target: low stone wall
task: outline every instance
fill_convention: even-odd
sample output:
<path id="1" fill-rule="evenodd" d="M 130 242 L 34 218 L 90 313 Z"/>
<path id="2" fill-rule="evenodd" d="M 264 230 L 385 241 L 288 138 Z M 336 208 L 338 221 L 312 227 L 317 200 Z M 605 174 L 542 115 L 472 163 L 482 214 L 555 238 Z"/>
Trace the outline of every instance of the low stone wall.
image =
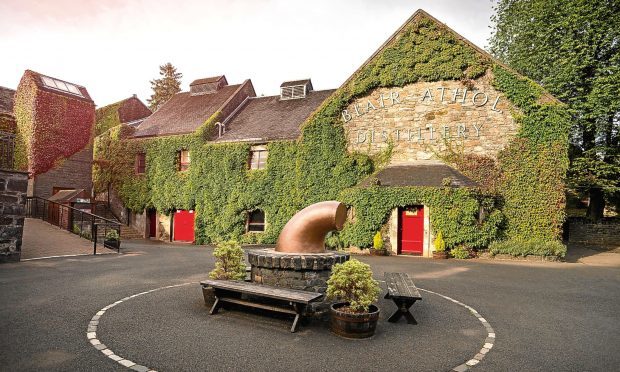
<path id="1" fill-rule="evenodd" d="M 248 252 L 248 260 L 251 266 L 251 282 L 272 286 L 321 293 L 325 293 L 327 288 L 327 281 L 330 276 L 333 265 L 347 261 L 350 257 L 349 253 L 335 252 L 329 252 L 312 254 L 308 253 L 282 253 L 276 252 L 272 249 L 256 249 Z M 312 303 L 306 310 L 307 315 L 319 316 L 327 312 L 331 302 L 324 300 Z"/>
<path id="2" fill-rule="evenodd" d="M 26 195 L 28 184 L 28 174 L 23 172 L 19 172 L 4 170 L 0 170 L 0 263 L 5 262 L 15 262 L 20 261 L 26 199 Z"/>
<path id="3" fill-rule="evenodd" d="M 609 249 L 620 248 L 620 219 L 616 218 L 606 218 L 597 223 L 588 220 L 584 218 L 572 218 L 569 222 L 569 235 L 568 239 L 570 244 L 581 244 L 593 247 L 599 247 Z"/>

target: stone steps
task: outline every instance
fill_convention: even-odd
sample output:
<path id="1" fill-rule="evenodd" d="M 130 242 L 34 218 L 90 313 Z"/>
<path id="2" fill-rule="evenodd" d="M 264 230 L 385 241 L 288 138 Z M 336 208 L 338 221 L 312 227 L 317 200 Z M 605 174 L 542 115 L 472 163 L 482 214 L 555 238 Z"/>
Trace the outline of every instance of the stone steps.
<path id="1" fill-rule="evenodd" d="M 121 240 L 126 239 L 144 239 L 143 235 L 133 228 L 134 227 L 122 225 L 121 228 Z"/>

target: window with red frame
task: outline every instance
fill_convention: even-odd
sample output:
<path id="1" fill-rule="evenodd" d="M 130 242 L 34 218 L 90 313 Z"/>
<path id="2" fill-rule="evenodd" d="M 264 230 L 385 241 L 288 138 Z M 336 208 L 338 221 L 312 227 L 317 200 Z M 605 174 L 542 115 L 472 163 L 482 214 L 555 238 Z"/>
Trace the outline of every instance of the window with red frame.
<path id="1" fill-rule="evenodd" d="M 179 166 L 178 170 L 181 171 L 185 171 L 189 169 L 190 163 L 190 155 L 189 150 L 181 150 L 179 153 Z"/>
<path id="2" fill-rule="evenodd" d="M 145 153 L 138 153 L 137 155 L 136 153 L 135 170 L 136 174 L 144 174 L 145 172 L 146 164 L 146 160 Z"/>

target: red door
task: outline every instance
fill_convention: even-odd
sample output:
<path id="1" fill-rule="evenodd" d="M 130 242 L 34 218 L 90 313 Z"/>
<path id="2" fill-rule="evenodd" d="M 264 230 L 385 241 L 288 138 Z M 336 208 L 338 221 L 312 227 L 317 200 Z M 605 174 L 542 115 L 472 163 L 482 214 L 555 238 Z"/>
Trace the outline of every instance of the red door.
<path id="1" fill-rule="evenodd" d="M 400 254 L 423 255 L 424 222 L 424 210 L 423 206 L 413 206 L 411 207 L 402 208 L 400 212 L 399 234 Z"/>
<path id="2" fill-rule="evenodd" d="M 173 233 L 175 241 L 194 242 L 194 218 L 195 214 L 194 211 L 181 210 L 177 210 L 174 215 Z"/>
<path id="3" fill-rule="evenodd" d="M 149 233 L 149 237 L 156 237 L 157 218 L 156 214 L 156 210 L 148 210 Z"/>

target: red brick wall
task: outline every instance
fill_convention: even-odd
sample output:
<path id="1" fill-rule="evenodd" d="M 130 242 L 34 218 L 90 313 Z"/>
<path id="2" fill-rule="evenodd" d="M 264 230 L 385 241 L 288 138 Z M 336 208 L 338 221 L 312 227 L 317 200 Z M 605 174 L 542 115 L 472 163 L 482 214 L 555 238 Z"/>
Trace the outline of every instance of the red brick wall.
<path id="1" fill-rule="evenodd" d="M 119 118 L 121 123 L 126 123 L 145 118 L 151 115 L 150 109 L 143 104 L 137 97 L 132 97 L 124 101 L 124 102 L 118 110 Z"/>

